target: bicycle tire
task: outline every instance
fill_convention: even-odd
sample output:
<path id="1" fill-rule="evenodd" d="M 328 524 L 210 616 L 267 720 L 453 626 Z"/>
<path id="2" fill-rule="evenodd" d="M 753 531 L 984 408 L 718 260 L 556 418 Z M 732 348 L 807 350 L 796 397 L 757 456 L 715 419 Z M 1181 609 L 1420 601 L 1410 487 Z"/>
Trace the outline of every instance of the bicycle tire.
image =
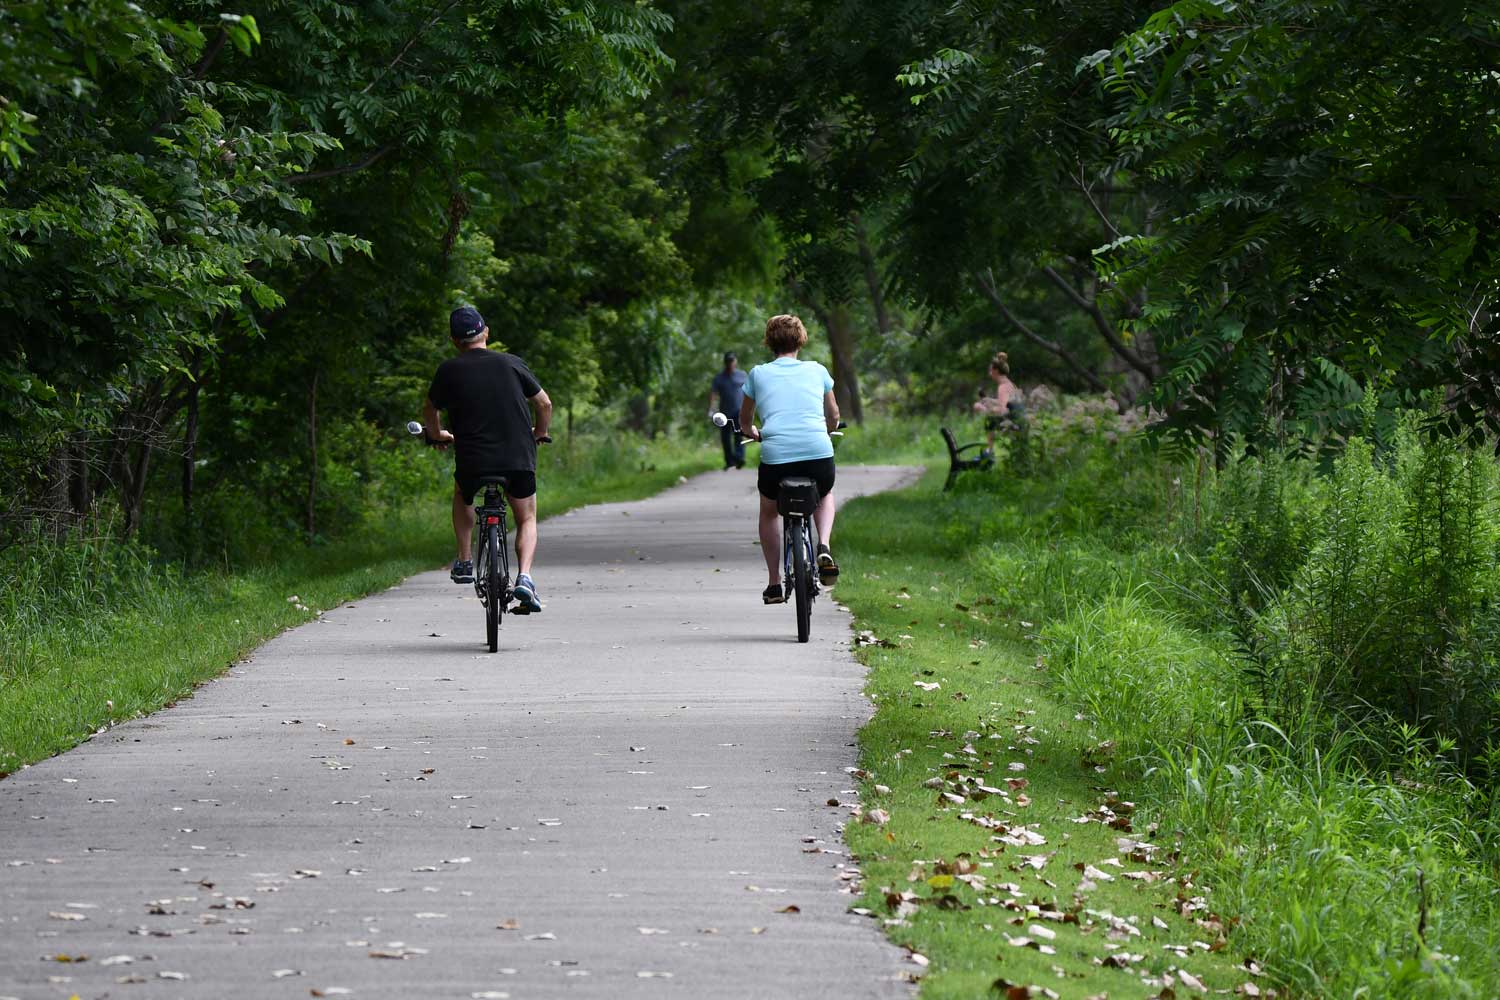
<path id="1" fill-rule="evenodd" d="M 797 620 L 797 639 L 799 643 L 809 642 L 812 597 L 811 592 L 811 571 L 804 525 L 800 519 L 792 519 L 789 527 L 793 564 L 793 583 Z"/>
<path id="2" fill-rule="evenodd" d="M 488 648 L 491 653 L 498 651 L 498 632 L 504 598 L 497 563 L 501 552 L 498 539 L 498 526 L 488 524 L 485 528 L 486 536 L 486 545 L 489 555 L 485 562 L 487 600 L 486 605 L 486 625 Z"/>

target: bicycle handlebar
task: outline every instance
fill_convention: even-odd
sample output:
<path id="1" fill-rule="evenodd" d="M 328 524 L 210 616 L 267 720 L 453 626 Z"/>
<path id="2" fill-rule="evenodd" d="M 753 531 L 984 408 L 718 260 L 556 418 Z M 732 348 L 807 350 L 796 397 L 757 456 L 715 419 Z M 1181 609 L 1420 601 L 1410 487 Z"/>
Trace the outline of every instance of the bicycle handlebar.
<path id="1" fill-rule="evenodd" d="M 406 428 L 409 434 L 416 436 L 421 435 L 425 444 L 434 445 L 439 442 L 427 435 L 424 425 L 420 422 L 413 420 L 407 423 Z M 536 444 L 548 444 L 553 443 L 553 438 L 549 435 L 544 435 L 536 439 Z"/>
<path id="2" fill-rule="evenodd" d="M 742 443 L 751 443 L 757 440 L 744 435 L 740 428 L 738 420 L 721 413 L 715 413 L 710 420 L 717 428 L 732 427 Z M 831 438 L 842 438 L 843 430 L 847 428 L 847 423 L 841 419 L 836 425 L 836 429 L 829 432 Z"/>

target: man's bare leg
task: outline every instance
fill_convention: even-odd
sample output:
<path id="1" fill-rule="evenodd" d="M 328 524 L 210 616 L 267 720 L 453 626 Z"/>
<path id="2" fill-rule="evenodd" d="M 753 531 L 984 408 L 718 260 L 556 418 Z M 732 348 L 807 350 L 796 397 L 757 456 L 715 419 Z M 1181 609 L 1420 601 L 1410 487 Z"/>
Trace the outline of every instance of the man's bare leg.
<path id="1" fill-rule="evenodd" d="M 537 507 L 536 496 L 532 496 L 520 499 L 510 497 L 510 504 L 516 523 L 515 549 L 517 558 L 517 573 L 529 575 L 536 549 L 538 538 L 536 516 Z"/>
<path id="2" fill-rule="evenodd" d="M 777 501 L 760 496 L 759 533 L 763 555 L 768 570 L 770 586 L 781 583 L 781 527 Z"/>
<path id="3" fill-rule="evenodd" d="M 452 517 L 457 547 L 457 560 L 468 561 L 472 559 L 472 534 L 475 523 L 475 511 L 473 506 L 466 503 L 460 487 L 455 484 L 452 508 Z"/>

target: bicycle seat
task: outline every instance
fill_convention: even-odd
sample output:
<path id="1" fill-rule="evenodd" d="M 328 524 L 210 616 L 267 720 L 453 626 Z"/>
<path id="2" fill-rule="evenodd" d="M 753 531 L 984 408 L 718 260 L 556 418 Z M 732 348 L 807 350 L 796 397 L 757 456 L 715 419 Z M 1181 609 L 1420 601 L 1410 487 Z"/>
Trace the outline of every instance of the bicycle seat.
<path id="1" fill-rule="evenodd" d="M 496 485 L 504 487 L 508 485 L 508 477 L 500 475 L 480 476 L 476 481 L 479 486 Z"/>
<path id="2" fill-rule="evenodd" d="M 812 515 L 821 499 L 816 484 L 812 479 L 804 477 L 789 477 L 779 481 L 778 512 L 783 515 L 792 514 L 807 516 Z"/>

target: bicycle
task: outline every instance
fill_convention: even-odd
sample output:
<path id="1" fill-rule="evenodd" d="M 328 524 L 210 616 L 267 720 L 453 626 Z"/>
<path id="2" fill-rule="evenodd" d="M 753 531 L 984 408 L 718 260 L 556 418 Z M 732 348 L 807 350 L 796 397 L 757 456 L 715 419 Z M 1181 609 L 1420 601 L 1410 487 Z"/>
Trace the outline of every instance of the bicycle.
<path id="1" fill-rule="evenodd" d="M 783 579 L 785 586 L 791 589 L 797 620 L 797 642 L 806 644 L 810 639 L 811 614 L 813 602 L 821 591 L 815 570 L 817 549 L 820 541 L 814 516 L 821 499 L 814 480 L 804 477 L 789 477 L 779 481 L 777 504 L 782 523 Z M 738 422 L 721 414 L 715 414 L 712 421 L 717 427 L 732 426 L 736 434 L 746 441 L 754 440 L 742 436 Z M 837 429 L 829 434 L 836 442 L 846 424 L 840 420 Z"/>
<path id="2" fill-rule="evenodd" d="M 815 481 L 805 477 L 789 477 L 779 481 L 777 505 L 782 519 L 783 561 L 783 579 L 793 592 L 797 621 L 797 642 L 809 642 L 812 605 L 820 590 L 814 571 L 818 541 L 816 522 L 813 516 L 821 500 Z"/>
<path id="3" fill-rule="evenodd" d="M 485 476 L 477 480 L 483 495 L 476 494 L 475 517 L 474 587 L 485 613 L 487 642 L 490 653 L 498 652 L 498 633 L 505 609 L 514 598 L 509 562 L 507 507 L 504 492 L 509 484 L 505 476 Z M 420 423 L 412 420 L 407 426 L 409 433 L 422 436 L 427 443 L 433 444 Z M 551 443 L 551 436 L 538 438 L 538 444 Z"/>

